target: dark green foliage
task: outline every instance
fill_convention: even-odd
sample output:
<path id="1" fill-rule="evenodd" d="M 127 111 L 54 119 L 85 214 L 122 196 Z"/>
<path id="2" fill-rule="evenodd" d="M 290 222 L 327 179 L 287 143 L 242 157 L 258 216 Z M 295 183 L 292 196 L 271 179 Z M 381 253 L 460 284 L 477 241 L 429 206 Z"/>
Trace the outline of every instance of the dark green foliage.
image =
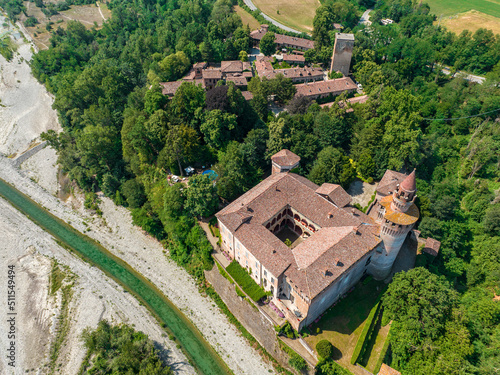
<path id="1" fill-rule="evenodd" d="M 265 296 L 265 292 L 252 278 L 249 274 L 247 270 L 245 269 L 235 261 L 232 261 L 230 265 L 225 269 L 232 277 L 236 282 L 248 295 L 252 300 L 256 302 Z"/>
<path id="2" fill-rule="evenodd" d="M 143 332 L 137 332 L 131 327 L 126 325 L 112 326 L 105 320 L 100 321 L 96 330 L 92 331 L 86 329 L 82 335 L 84 345 L 87 350 L 86 360 L 82 365 L 80 369 L 80 373 L 99 374 L 115 374 L 164 375 L 173 374 L 170 368 L 163 363 L 160 358 L 158 352 L 154 347 L 153 342 Z"/>
<path id="3" fill-rule="evenodd" d="M 330 341 L 326 340 L 320 340 L 316 345 L 316 350 L 319 356 L 323 359 L 330 359 L 333 353 L 333 346 Z"/>
<path id="4" fill-rule="evenodd" d="M 309 177 L 312 181 L 319 185 L 326 183 L 324 182 L 339 184 L 346 188 L 354 179 L 356 175 L 355 169 L 350 162 L 348 157 L 339 149 L 330 146 L 325 148 L 318 154 L 318 158 L 311 170 Z"/>
<path id="5" fill-rule="evenodd" d="M 218 197 L 216 193 L 216 189 L 211 178 L 207 175 L 198 175 L 190 179 L 189 186 L 185 191 L 185 207 L 192 215 L 202 217 L 208 217 L 215 213 L 218 206 Z"/>
<path id="6" fill-rule="evenodd" d="M 143 185 L 136 179 L 132 179 L 125 182 L 122 186 L 122 193 L 126 200 L 129 207 L 133 208 L 137 208 L 142 206 L 146 200 L 146 198 Z"/>
<path id="7" fill-rule="evenodd" d="M 272 32 L 267 32 L 262 38 L 259 45 L 260 51 L 266 56 L 270 56 L 276 52 L 275 34 Z"/>
<path id="8" fill-rule="evenodd" d="M 298 334 L 296 330 L 294 330 L 294 329 L 288 321 L 287 321 L 277 330 L 279 334 L 282 334 L 291 339 L 298 337 Z"/>
<path id="9" fill-rule="evenodd" d="M 328 360 L 320 359 L 317 364 L 315 368 L 316 370 L 316 375 L 352 375 L 352 373 L 348 370 L 344 368 L 334 361 L 332 360 Z"/>
<path id="10" fill-rule="evenodd" d="M 307 369 L 307 364 L 305 360 L 299 355 L 295 353 L 289 358 L 288 364 L 295 369 L 300 372 L 306 369 Z"/>

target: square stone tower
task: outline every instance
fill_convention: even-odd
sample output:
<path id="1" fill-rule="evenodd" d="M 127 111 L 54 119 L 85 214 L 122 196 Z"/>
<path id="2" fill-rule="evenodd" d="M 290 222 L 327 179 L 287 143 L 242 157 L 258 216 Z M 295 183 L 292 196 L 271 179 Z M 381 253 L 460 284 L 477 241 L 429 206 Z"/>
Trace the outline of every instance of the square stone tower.
<path id="1" fill-rule="evenodd" d="M 354 34 L 337 33 L 336 35 L 332 58 L 331 68 L 331 72 L 341 72 L 346 78 L 349 74 L 349 72 L 355 37 L 354 39 Z"/>

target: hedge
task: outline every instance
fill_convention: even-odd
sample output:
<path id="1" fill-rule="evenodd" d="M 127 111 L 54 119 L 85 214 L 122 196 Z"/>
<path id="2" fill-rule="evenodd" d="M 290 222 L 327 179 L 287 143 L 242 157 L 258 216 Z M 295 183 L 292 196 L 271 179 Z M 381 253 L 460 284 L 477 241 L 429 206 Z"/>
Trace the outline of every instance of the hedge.
<path id="1" fill-rule="evenodd" d="M 233 260 L 226 270 L 243 290 L 253 301 L 257 302 L 262 298 L 266 296 L 265 291 L 257 284 L 243 267 L 237 262 Z"/>
<path id="2" fill-rule="evenodd" d="M 374 373 L 378 373 L 385 358 L 390 344 L 390 336 L 388 335 L 385 342 L 380 354 L 379 358 L 376 364 L 374 371 Z"/>
<path id="3" fill-rule="evenodd" d="M 379 300 L 370 312 L 360 335 L 357 342 L 350 362 L 354 365 L 359 358 L 365 346 L 369 334 L 373 329 L 379 315 L 381 304 L 379 297 Z"/>

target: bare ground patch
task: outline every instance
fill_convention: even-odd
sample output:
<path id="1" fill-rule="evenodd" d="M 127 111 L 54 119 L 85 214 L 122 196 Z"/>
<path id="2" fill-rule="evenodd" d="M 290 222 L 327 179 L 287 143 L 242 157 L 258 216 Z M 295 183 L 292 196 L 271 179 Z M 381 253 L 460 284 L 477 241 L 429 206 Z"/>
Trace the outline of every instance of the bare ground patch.
<path id="1" fill-rule="evenodd" d="M 459 34 L 464 30 L 468 30 L 473 33 L 480 28 L 485 28 L 491 30 L 496 34 L 500 34 L 500 19 L 496 17 L 474 10 L 472 10 L 467 12 L 458 14 L 453 16 L 445 17 L 441 18 L 441 24 L 454 33 Z"/>
<path id="2" fill-rule="evenodd" d="M 316 10 L 321 4 L 318 0 L 278 0 L 253 0 L 253 2 L 263 13 L 285 25 L 307 33 L 312 32 L 313 26 L 313 21 Z"/>

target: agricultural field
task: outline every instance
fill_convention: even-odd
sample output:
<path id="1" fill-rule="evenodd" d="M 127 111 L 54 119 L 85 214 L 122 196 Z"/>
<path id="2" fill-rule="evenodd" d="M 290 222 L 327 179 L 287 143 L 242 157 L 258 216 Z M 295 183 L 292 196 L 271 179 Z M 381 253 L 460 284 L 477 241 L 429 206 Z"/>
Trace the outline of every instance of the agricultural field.
<path id="1" fill-rule="evenodd" d="M 437 23 L 441 17 L 441 23 L 455 33 L 459 33 L 464 30 L 469 30 L 473 32 L 481 27 L 493 30 L 494 33 L 500 33 L 500 0 L 427 0 L 426 2 L 430 5 L 432 14 L 433 12 L 438 18 Z"/>
<path id="2" fill-rule="evenodd" d="M 260 27 L 260 22 L 256 19 L 249 13 L 244 9 L 239 6 L 234 6 L 234 10 L 240 17 L 244 26 L 248 25 L 249 26 L 251 31 L 256 30 Z"/>
<path id="3" fill-rule="evenodd" d="M 322 4 L 317 0 L 253 0 L 253 2 L 263 13 L 285 25 L 290 27 L 307 33 L 311 33 L 313 29 L 313 17 L 314 19 L 316 9 Z"/>
<path id="4" fill-rule="evenodd" d="M 111 12 L 108 8 L 106 4 L 97 2 L 93 4 L 85 5 L 72 5 L 69 10 L 62 11 L 57 14 L 47 17 L 38 6 L 37 8 L 34 3 L 27 1 L 24 4 L 27 10 L 27 15 L 36 18 L 38 22 L 35 26 L 29 27 L 25 27 L 28 32 L 33 39 L 38 49 L 40 50 L 48 48 L 49 40 L 51 35 L 48 29 L 66 28 L 67 22 L 71 20 L 76 20 L 81 22 L 85 27 L 89 29 L 95 26 L 98 28 L 102 26 L 103 22 L 111 16 Z M 23 14 L 20 19 L 23 24 L 27 17 Z"/>
<path id="5" fill-rule="evenodd" d="M 480 28 L 485 28 L 491 30 L 496 34 L 500 34 L 500 18 L 495 17 L 484 13 L 473 10 L 459 14 L 455 16 L 443 17 L 441 20 L 441 24 L 454 33 L 459 34 L 464 30 L 468 30 L 473 33 Z"/>

